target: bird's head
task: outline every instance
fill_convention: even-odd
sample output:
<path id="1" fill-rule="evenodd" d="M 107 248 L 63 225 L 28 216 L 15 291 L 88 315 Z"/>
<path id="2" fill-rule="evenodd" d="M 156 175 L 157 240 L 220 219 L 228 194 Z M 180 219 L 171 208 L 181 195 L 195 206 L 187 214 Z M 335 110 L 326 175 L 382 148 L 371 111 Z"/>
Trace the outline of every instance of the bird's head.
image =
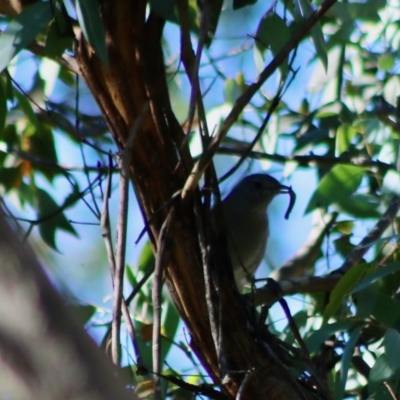
<path id="1" fill-rule="evenodd" d="M 233 189 L 224 202 L 233 202 L 240 205 L 245 208 L 250 206 L 254 210 L 266 211 L 265 209 L 275 196 L 279 194 L 290 194 L 290 203 L 285 218 L 287 218 L 294 204 L 295 199 L 295 195 L 291 187 L 283 185 L 281 183 L 271 176 L 266 174 L 252 174 L 241 180 Z"/>

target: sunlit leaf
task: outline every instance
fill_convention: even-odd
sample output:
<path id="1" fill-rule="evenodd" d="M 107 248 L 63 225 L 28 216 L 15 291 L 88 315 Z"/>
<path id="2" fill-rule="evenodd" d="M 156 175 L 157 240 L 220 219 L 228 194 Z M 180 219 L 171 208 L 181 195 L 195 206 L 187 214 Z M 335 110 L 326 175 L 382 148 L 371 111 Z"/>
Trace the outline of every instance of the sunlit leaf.
<path id="1" fill-rule="evenodd" d="M 145 246 L 143 248 L 138 261 L 139 269 L 143 271 L 145 271 L 153 266 L 155 262 L 155 258 L 151 247 L 150 242 L 146 242 Z"/>
<path id="2" fill-rule="evenodd" d="M 363 176 L 364 168 L 356 166 L 342 165 L 336 165 L 322 178 L 307 207 L 306 212 L 307 213 L 321 207 L 325 208 L 334 203 L 336 203 L 343 199 L 346 199 L 356 191 L 360 184 Z"/>
<path id="3" fill-rule="evenodd" d="M 336 136 L 336 156 L 340 156 L 343 153 L 348 150 L 352 142 L 352 140 L 357 134 L 358 133 L 354 128 L 347 124 L 343 124 L 337 129 Z"/>
<path id="4" fill-rule="evenodd" d="M 334 229 L 346 235 L 350 235 L 352 233 L 354 226 L 354 221 L 350 220 L 342 220 L 344 221 L 340 221 L 335 224 Z"/>
<path id="5" fill-rule="evenodd" d="M 388 71 L 392 69 L 393 68 L 395 64 L 395 60 L 392 55 L 386 54 L 379 57 L 378 66 L 379 69 L 384 71 Z"/>
<path id="6" fill-rule="evenodd" d="M 231 79 L 227 79 L 225 83 L 225 101 L 233 105 L 236 100 L 241 94 L 241 90 L 239 86 L 236 81 L 237 80 Z"/>

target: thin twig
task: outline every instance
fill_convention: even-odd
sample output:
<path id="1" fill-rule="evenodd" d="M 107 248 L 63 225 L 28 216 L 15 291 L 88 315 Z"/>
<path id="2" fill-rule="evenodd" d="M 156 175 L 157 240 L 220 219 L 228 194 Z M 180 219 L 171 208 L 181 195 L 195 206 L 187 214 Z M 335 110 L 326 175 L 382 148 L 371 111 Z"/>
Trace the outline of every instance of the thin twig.
<path id="1" fill-rule="evenodd" d="M 76 75 L 76 86 L 77 88 L 75 98 L 75 125 L 76 133 L 77 137 L 81 137 L 80 134 L 80 128 L 79 107 L 79 103 L 80 99 L 79 92 L 79 75 Z M 88 187 L 90 187 L 90 179 L 89 172 L 87 169 L 87 165 L 85 153 L 83 147 L 82 142 L 79 142 L 79 147 L 84 167 L 84 173 L 88 182 Z M 100 211 L 97 204 L 93 190 L 90 193 L 92 197 L 93 204 L 96 212 L 94 213 L 98 216 L 100 216 Z M 110 157 L 110 165 L 112 163 Z"/>
<path id="2" fill-rule="evenodd" d="M 111 196 L 111 190 L 112 174 L 110 170 L 107 175 L 106 183 L 106 187 L 104 192 L 103 201 L 103 206 L 100 219 L 100 223 L 102 230 L 102 235 L 104 239 L 105 243 L 106 250 L 108 258 L 108 262 L 110 267 L 110 273 L 112 281 L 114 287 L 114 279 L 116 267 L 115 255 L 113 249 L 110 224 L 109 211 L 109 200 Z M 117 365 L 119 360 L 119 352 L 115 353 L 113 350 L 112 354 L 112 358 L 113 362 Z M 114 349 L 114 346 L 111 347 Z"/>
<path id="3" fill-rule="evenodd" d="M 116 365 L 120 357 L 120 338 L 121 316 L 121 307 L 123 295 L 123 282 L 125 265 L 126 243 L 126 238 L 128 214 L 128 202 L 129 194 L 128 187 L 129 181 L 128 177 L 129 171 L 129 167 L 124 160 L 124 155 L 122 155 L 119 160 L 120 170 L 120 197 L 117 226 L 116 249 L 116 267 L 114 272 L 113 309 L 112 332 L 112 350 L 113 360 Z"/>
<path id="4" fill-rule="evenodd" d="M 203 153 L 193 168 L 184 186 L 182 193 L 182 199 L 193 193 L 204 171 L 212 159 L 222 141 L 226 136 L 229 130 L 238 118 L 251 99 L 264 83 L 276 70 L 288 56 L 292 50 L 298 46 L 301 41 L 305 36 L 337 0 L 325 0 L 321 5 L 305 22 L 301 29 L 294 35 L 274 58 L 266 67 L 258 77 L 256 81 L 248 87 L 244 93 L 237 99 L 231 111 L 225 120 L 218 132 L 210 142 L 209 146 Z"/>
<path id="5" fill-rule="evenodd" d="M 334 273 L 343 274 L 353 267 L 359 263 L 364 255 L 375 242 L 377 240 L 381 237 L 384 232 L 395 219 L 398 212 L 400 208 L 400 196 L 396 196 L 392 198 L 392 199 L 387 210 L 369 233 L 368 235 L 364 237 L 357 247 L 350 252 L 346 259 L 341 267 L 333 272 Z"/>
<path id="6" fill-rule="evenodd" d="M 113 281 L 113 313 L 111 342 L 112 344 L 112 357 L 115 364 L 117 364 L 120 358 L 120 340 L 121 318 L 121 309 L 128 327 L 138 364 L 142 362 L 137 343 L 134 326 L 130 317 L 129 310 L 123 296 L 123 284 L 125 265 L 126 244 L 128 213 L 129 184 L 130 168 L 130 162 L 133 144 L 144 117 L 149 108 L 149 104 L 146 103 L 131 128 L 123 151 L 119 158 L 120 176 L 120 200 L 117 227 L 115 266 Z"/>
<path id="7" fill-rule="evenodd" d="M 152 294 L 153 308 L 153 324 L 152 347 L 153 370 L 154 372 L 153 378 L 154 386 L 154 400 L 162 400 L 161 389 L 161 381 L 160 377 L 162 365 L 161 364 L 161 295 L 163 272 L 165 267 L 168 263 L 171 255 L 171 242 L 169 237 L 171 228 L 176 212 L 176 206 L 173 204 L 161 228 L 158 240 L 156 261 L 154 274 Z"/>
<path id="8" fill-rule="evenodd" d="M 285 88 L 285 81 L 281 81 L 277 92 L 272 101 L 267 114 L 264 119 L 255 136 L 243 153 L 237 163 L 220 178 L 220 183 L 226 179 L 239 169 L 239 168 L 244 162 L 247 158 L 256 144 L 260 139 L 264 132 L 267 126 L 272 115 L 278 106 L 282 97 L 293 81 L 298 71 L 294 71 Z M 288 68 L 293 64 L 297 52 L 295 50 L 293 56 Z"/>

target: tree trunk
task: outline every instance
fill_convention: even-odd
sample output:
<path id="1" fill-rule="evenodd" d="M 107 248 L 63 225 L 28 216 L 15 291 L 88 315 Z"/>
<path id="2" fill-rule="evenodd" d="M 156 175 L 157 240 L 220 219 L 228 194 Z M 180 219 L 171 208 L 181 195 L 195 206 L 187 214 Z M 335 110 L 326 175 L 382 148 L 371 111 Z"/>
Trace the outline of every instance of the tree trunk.
<path id="1" fill-rule="evenodd" d="M 231 279 L 217 290 L 217 311 L 218 333 L 213 335 L 211 330 L 209 306 L 207 306 L 199 232 L 200 227 L 195 212 L 196 206 L 202 216 L 202 207 L 197 191 L 183 201 L 178 195 L 172 200 L 174 194 L 182 189 L 192 167 L 192 162 L 182 129 L 172 111 L 169 98 L 161 45 L 161 38 L 164 21 L 152 12 L 146 19 L 147 2 L 143 0 L 129 1 L 103 1 L 103 19 L 106 31 L 109 59 L 109 68 L 102 64 L 82 38 L 76 41 L 76 54 L 83 78 L 100 106 L 120 151 L 124 150 L 130 135 L 134 136 L 130 159 L 132 179 L 154 251 L 157 255 L 159 234 L 165 220 L 172 207 L 177 207 L 168 234 L 169 259 L 164 271 L 170 294 L 191 335 L 191 345 L 214 382 L 223 385 L 227 393 L 234 397 L 240 391 L 241 399 L 293 399 L 314 398 L 311 393 L 304 389 L 284 367 L 272 346 L 265 341 L 257 342 L 246 311 L 237 292 L 232 290 Z M 132 129 L 138 117 L 143 118 L 139 128 Z"/>

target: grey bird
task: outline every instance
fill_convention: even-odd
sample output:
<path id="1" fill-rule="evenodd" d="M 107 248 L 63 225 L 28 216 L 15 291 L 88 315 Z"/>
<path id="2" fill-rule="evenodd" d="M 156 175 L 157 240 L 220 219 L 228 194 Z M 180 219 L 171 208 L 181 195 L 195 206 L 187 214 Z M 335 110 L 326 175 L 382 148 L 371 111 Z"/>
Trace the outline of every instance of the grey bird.
<path id="1" fill-rule="evenodd" d="M 267 208 L 275 196 L 279 194 L 290 194 L 290 204 L 285 217 L 286 219 L 294 205 L 295 195 L 292 188 L 281 184 L 274 178 L 266 174 L 254 174 L 246 177 L 239 182 L 222 202 L 222 208 L 227 234 L 227 242 L 235 279 L 239 292 L 242 292 L 246 282 L 254 275 L 265 254 L 266 247 L 269 234 L 269 227 L 267 213 Z"/>

